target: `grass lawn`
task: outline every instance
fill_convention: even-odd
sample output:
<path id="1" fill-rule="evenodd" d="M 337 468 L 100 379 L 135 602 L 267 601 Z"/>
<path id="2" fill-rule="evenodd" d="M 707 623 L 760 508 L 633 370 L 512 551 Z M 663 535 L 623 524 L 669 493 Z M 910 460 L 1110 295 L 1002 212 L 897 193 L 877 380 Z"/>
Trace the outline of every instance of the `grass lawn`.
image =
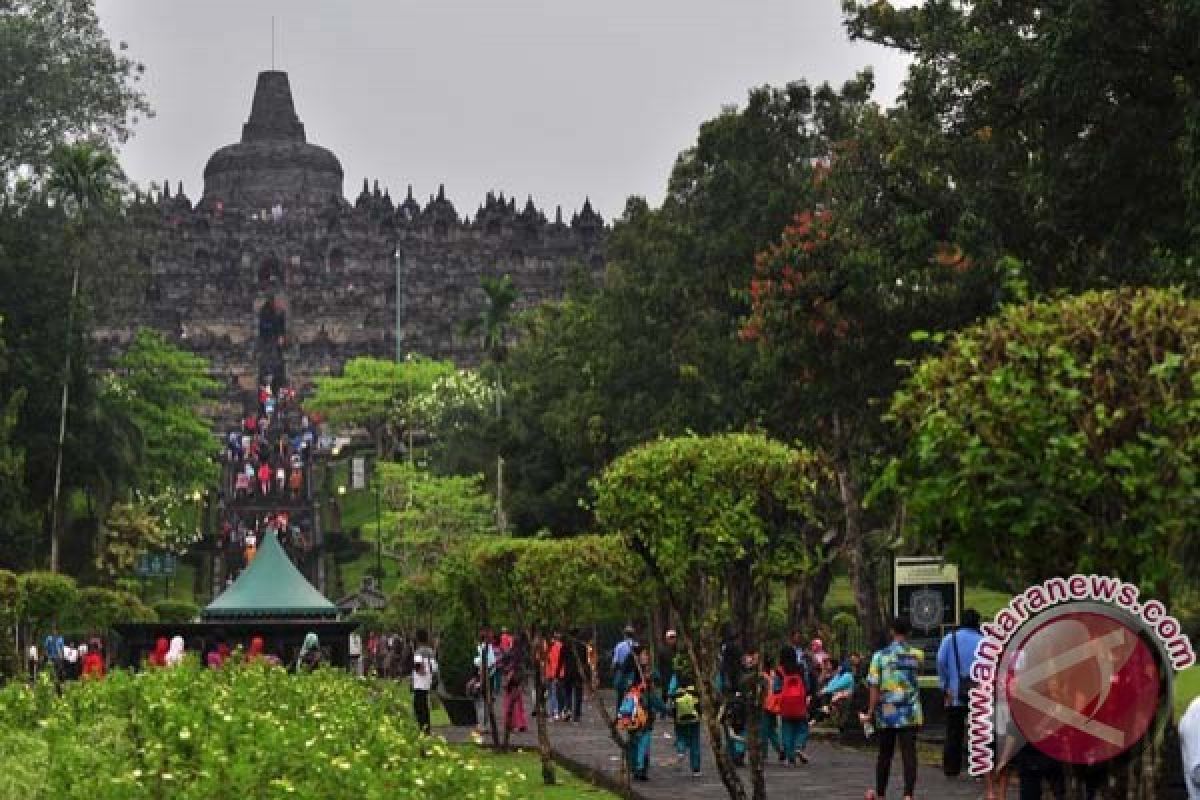
<path id="1" fill-rule="evenodd" d="M 555 769 L 557 784 L 553 786 L 545 786 L 542 781 L 540 757 L 536 751 L 516 751 L 502 754 L 471 746 L 464 746 L 471 756 L 491 767 L 520 771 L 527 778 L 515 795 L 532 800 L 615 800 L 616 795 L 581 780 L 560 766 Z"/>

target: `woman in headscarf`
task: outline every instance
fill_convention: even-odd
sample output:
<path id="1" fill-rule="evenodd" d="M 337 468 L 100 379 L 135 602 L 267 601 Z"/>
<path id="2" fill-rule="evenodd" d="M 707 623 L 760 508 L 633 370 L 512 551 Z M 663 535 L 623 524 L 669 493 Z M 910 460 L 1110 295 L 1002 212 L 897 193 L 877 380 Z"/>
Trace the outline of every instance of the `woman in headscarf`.
<path id="1" fill-rule="evenodd" d="M 315 632 L 308 632 L 305 637 L 296 664 L 296 671 L 310 672 L 319 666 L 321 661 L 321 655 L 318 636 Z"/>
<path id="2" fill-rule="evenodd" d="M 165 665 L 169 667 L 173 667 L 177 665 L 182 661 L 185 651 L 185 644 L 182 636 L 177 635 L 171 638 L 169 647 L 165 657 Z"/>
<path id="3" fill-rule="evenodd" d="M 85 679 L 96 678 L 96 679 L 103 678 L 105 674 L 105 667 L 102 642 L 98 639 L 92 639 L 89 646 L 87 655 L 83 657 L 82 670 L 82 677 Z"/>
<path id="4" fill-rule="evenodd" d="M 169 643 L 167 637 L 159 637 L 156 641 L 155 646 L 153 651 L 147 659 L 149 666 L 154 667 L 166 667 L 166 659 L 169 647 Z"/>
<path id="5" fill-rule="evenodd" d="M 254 636 L 251 640 L 246 655 L 246 662 L 253 662 L 263 658 L 264 642 L 261 636 Z"/>

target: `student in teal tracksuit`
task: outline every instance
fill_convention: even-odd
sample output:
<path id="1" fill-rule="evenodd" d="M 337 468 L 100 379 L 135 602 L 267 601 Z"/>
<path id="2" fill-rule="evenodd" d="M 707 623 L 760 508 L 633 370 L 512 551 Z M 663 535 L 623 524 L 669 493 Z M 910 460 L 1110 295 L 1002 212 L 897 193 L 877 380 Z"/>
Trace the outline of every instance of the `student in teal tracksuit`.
<path id="1" fill-rule="evenodd" d="M 653 726 L 657 714 L 668 714 L 669 710 L 662 698 L 656 673 L 650 661 L 649 651 L 639 645 L 634 651 L 638 672 L 638 680 L 627 691 L 618 710 L 618 724 L 622 723 L 626 717 L 624 710 L 628 699 L 635 694 L 645 712 L 644 724 L 635 729 L 627 729 L 628 739 L 626 756 L 630 772 L 634 779 L 648 781 L 649 753 L 653 735 Z"/>
<path id="2" fill-rule="evenodd" d="M 685 755 L 689 758 L 690 766 L 694 776 L 699 776 L 701 764 L 700 713 L 700 705 L 695 686 L 688 669 L 681 669 L 677 658 L 675 670 L 668 687 L 668 694 L 673 706 L 675 719 L 674 723 L 675 749 L 681 761 Z"/>

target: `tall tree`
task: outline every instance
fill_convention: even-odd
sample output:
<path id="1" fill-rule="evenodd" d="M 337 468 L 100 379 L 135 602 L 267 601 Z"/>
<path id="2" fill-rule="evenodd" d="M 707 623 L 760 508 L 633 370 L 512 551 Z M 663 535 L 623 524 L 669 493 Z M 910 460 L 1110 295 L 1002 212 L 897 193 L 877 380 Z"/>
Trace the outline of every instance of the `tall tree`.
<path id="1" fill-rule="evenodd" d="M 119 187 L 124 178 L 114 155 L 106 147 L 86 142 L 59 147 L 53 156 L 52 171 L 48 184 L 51 194 L 62 203 L 67 214 L 66 237 L 69 242 L 78 242 L 87 236 L 89 227 L 97 222 L 99 215 L 95 212 L 113 204 L 119 199 Z M 67 311 L 67 326 L 54 480 L 51 504 L 50 557 L 50 572 L 57 572 L 59 564 L 59 524 L 61 513 L 62 474 L 73 347 L 72 340 L 84 246 L 76 246 L 72 269 L 71 286 Z"/>
<path id="2" fill-rule="evenodd" d="M 610 237 L 603 285 L 595 288 L 581 281 L 561 307 L 535 312 L 511 362 L 514 437 L 508 450 L 514 479 L 514 513 L 524 531 L 547 527 L 561 533 L 586 528 L 589 516 L 579 510 L 579 500 L 591 496 L 588 484 L 614 456 L 654 436 L 739 429 L 755 423 L 763 402 L 774 390 L 754 373 L 754 351 L 739 344 L 735 332 L 749 305 L 736 291 L 749 283 L 754 258 L 813 196 L 813 169 L 870 95 L 874 80 L 867 71 L 838 90 L 826 84 L 813 88 L 803 82 L 752 89 L 743 108 L 729 108 L 701 126 L 695 144 L 680 155 L 671 174 L 662 208 L 652 209 L 642 198 L 630 198 Z"/>
<path id="3" fill-rule="evenodd" d="M 318 377 L 316 392 L 307 404 L 308 408 L 326 415 L 330 421 L 338 424 L 363 425 L 374 439 L 378 455 L 384 457 L 397 451 L 405 432 L 410 431 L 417 418 L 419 404 L 438 379 L 454 373 L 455 369 L 451 362 L 410 355 L 403 362 L 365 357 L 354 358 L 343 366 L 342 375 Z"/>
<path id="4" fill-rule="evenodd" d="M 952 328 L 970 321 L 991 309 L 999 282 L 986 257 L 977 262 L 956 243 L 959 214 L 945 176 L 905 157 L 903 120 L 885 116 L 875 107 L 863 107 L 816 181 L 817 203 L 798 214 L 777 241 L 757 255 L 748 295 L 752 310 L 742 329 L 742 338 L 758 344 L 761 371 L 776 386 L 763 421 L 776 436 L 802 438 L 828 455 L 837 476 L 838 518 L 833 526 L 846 559 L 864 632 L 872 645 L 883 636 L 883 617 L 876 570 L 894 519 L 888 506 L 866 507 L 865 495 L 895 442 L 879 419 L 881 408 L 904 376 L 896 362 L 919 355 L 931 343 L 912 339 L 913 331 Z"/>
<path id="5" fill-rule="evenodd" d="M 843 0 L 850 35 L 896 48 L 911 56 L 912 63 L 900 102 L 916 133 L 907 142 L 929 164 L 951 176 L 969 215 L 969 250 L 986 241 L 1025 263 L 1035 289 L 1092 287 L 1196 279 L 1195 269 L 1186 260 L 1196 247 L 1196 211 L 1200 196 L 1200 67 L 1193 55 L 1200 32 L 1200 10 L 1186 0 L 1149 0 L 1135 4 L 1054 0 L 981 0 L 969 3 L 928 0 L 900 5 L 887 1 Z"/>
<path id="6" fill-rule="evenodd" d="M 212 424 L 199 410 L 219 385 L 209 377 L 209 365 L 206 359 L 175 347 L 156 331 L 139 329 L 127 350 L 115 362 L 113 376 L 106 388 L 105 397 L 120 408 L 139 431 L 144 444 L 136 484 L 152 493 L 172 489 L 185 493 L 211 485 L 219 477 L 215 458 L 219 449 L 212 436 Z"/>
<path id="7" fill-rule="evenodd" d="M 144 67 L 127 56 L 123 41 L 115 50 L 100 26 L 92 0 L 11 0 L 0 7 L 0 90 L 0 174 L 9 177 L 25 166 L 39 172 L 51 163 L 54 150 L 63 142 L 90 137 L 124 141 L 139 116 L 151 114 L 142 92 L 136 86 Z"/>
<path id="8" fill-rule="evenodd" d="M 640 446 L 619 457 L 596 482 L 598 521 L 605 529 L 621 535 L 629 548 L 641 558 L 656 589 L 664 595 L 678 618 L 682 642 L 691 664 L 704 708 L 717 709 L 722 706 L 715 693 L 716 666 L 721 659 L 722 623 L 727 621 L 743 650 L 766 639 L 770 595 L 782 577 L 811 563 L 811 551 L 821 531 L 812 506 L 825 473 L 815 455 L 756 434 L 727 434 L 707 437 L 690 436 L 662 439 Z M 755 673 L 745 686 L 724 686 L 725 692 L 746 691 L 748 746 L 753 772 L 753 798 L 766 797 L 761 748 L 757 746 L 761 685 Z M 731 799 L 744 800 L 748 795 L 725 747 L 717 713 L 703 715 L 719 773 Z"/>
<path id="9" fill-rule="evenodd" d="M 497 421 L 503 417 L 504 367 L 509 347 L 509 332 L 513 313 L 519 294 L 509 275 L 499 277 L 485 276 L 481 279 L 481 287 L 486 297 L 486 304 L 478 320 L 468 320 L 467 330 L 478 329 L 483 349 L 487 355 L 488 366 L 493 378 Z M 495 481 L 495 517 L 497 529 L 501 531 L 507 530 L 508 524 L 504 503 L 504 456 L 497 447 Z"/>

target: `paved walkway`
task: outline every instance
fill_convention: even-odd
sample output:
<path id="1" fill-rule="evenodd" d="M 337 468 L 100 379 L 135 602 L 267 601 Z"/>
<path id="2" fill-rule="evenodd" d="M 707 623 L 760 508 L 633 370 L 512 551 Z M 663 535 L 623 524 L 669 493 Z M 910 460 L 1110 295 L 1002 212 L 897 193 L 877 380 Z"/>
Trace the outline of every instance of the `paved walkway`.
<path id="1" fill-rule="evenodd" d="M 765 772 L 770 796 L 784 798 L 821 798 L 825 800 L 862 800 L 865 789 L 873 782 L 874 753 L 813 739 L 808 748 L 810 764 L 790 769 L 773 761 L 767 764 Z M 660 722 L 655 727 L 649 783 L 635 782 L 634 789 L 638 797 L 647 800 L 724 800 L 728 795 L 713 766 L 711 751 L 705 746 L 701 778 L 696 778 L 676 765 L 670 722 Z M 550 722 L 550 741 L 556 752 L 582 766 L 617 779 L 621 768 L 620 758 L 598 714 L 588 708 L 581 724 Z M 977 800 L 983 796 L 983 785 L 968 778 L 946 779 L 937 768 L 922 765 L 919 775 L 916 797 L 943 800 Z M 528 733 L 512 735 L 512 744 L 523 748 L 536 748 L 536 734 L 532 727 Z M 452 741 L 470 741 L 470 731 L 463 728 L 442 728 L 437 732 Z M 892 788 L 889 797 L 900 797 L 900 760 L 897 754 L 892 774 Z M 741 771 L 749 790 L 749 769 Z"/>

